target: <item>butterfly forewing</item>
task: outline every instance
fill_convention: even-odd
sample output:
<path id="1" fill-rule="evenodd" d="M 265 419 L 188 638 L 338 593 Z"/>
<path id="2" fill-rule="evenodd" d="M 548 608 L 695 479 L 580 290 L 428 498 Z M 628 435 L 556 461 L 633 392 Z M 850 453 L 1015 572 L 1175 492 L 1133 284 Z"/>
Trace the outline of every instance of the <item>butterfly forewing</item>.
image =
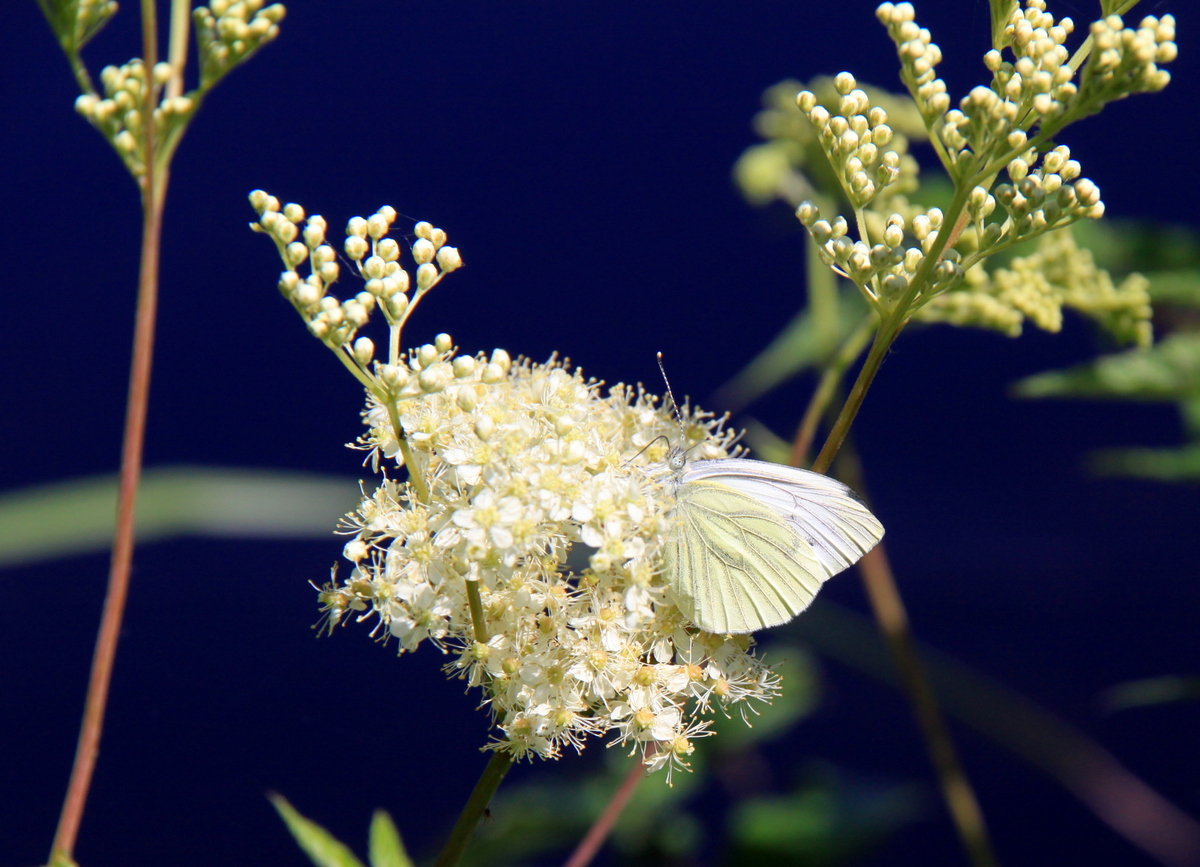
<path id="1" fill-rule="evenodd" d="M 813 547 L 828 577 L 846 569 L 877 544 L 884 532 L 882 525 L 853 492 L 839 481 L 814 472 L 765 462 L 741 459 L 688 462 L 683 472 L 681 487 L 700 481 L 720 482 L 768 506 Z"/>
<path id="2" fill-rule="evenodd" d="M 786 622 L 810 604 L 827 574 L 812 546 L 772 509 L 758 501 L 756 497 L 716 480 L 701 480 L 680 485 L 676 495 L 675 513 L 679 523 L 666 548 L 666 572 L 682 613 L 703 629 L 717 633 L 748 632 Z"/>

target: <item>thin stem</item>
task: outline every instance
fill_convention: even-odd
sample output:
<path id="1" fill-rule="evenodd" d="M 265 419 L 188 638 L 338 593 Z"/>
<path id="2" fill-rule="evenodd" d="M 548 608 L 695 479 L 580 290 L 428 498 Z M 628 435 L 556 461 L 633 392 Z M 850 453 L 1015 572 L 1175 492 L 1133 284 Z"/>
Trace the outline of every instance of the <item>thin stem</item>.
<path id="1" fill-rule="evenodd" d="M 489 638 L 487 633 L 479 588 L 479 580 L 469 578 L 465 580 L 470 612 L 476 641 L 482 644 L 486 644 Z"/>
<path id="2" fill-rule="evenodd" d="M 408 479 L 420 502 L 427 503 L 429 499 L 429 492 L 421 475 L 415 469 L 411 451 L 398 412 L 395 401 L 390 399 L 384 401 L 392 425 L 397 438 L 398 447 L 404 461 L 404 465 L 407 469 Z"/>
<path id="3" fill-rule="evenodd" d="M 961 764 L 937 699 L 919 657 L 904 606 L 882 542 L 862 558 L 859 567 L 874 615 L 887 642 L 938 777 L 942 793 L 963 846 L 975 867 L 994 867 L 998 863 L 993 852 L 984 818 L 973 788 Z"/>
<path id="4" fill-rule="evenodd" d="M 822 473 L 827 471 L 843 442 L 887 351 L 894 339 L 897 332 L 889 329 L 885 322 L 877 332 L 869 353 L 846 401 L 822 449 L 812 467 L 815 472 Z"/>
<path id="5" fill-rule="evenodd" d="M 875 327 L 876 317 L 872 314 L 866 317 L 844 343 L 838 353 L 826 366 L 810 400 L 796 434 L 791 451 L 790 462 L 792 466 L 801 467 L 807 463 L 808 454 L 820 420 L 833 397 L 849 365 L 858 357 Z"/>
<path id="6" fill-rule="evenodd" d="M 877 625 L 887 644 L 938 777 L 943 796 L 963 846 L 974 867 L 994 867 L 998 863 L 993 852 L 985 822 L 973 788 L 960 761 L 937 698 L 922 662 L 902 598 L 883 544 L 879 543 L 859 561 L 859 568 Z M 861 494 L 866 494 L 861 469 L 854 450 L 850 448 L 839 463 L 839 475 Z"/>
<path id="7" fill-rule="evenodd" d="M 447 841 L 435 863 L 435 867 L 452 867 L 457 864 L 468 844 L 475 828 L 491 800 L 496 790 L 512 763 L 511 755 L 505 752 L 495 751 L 463 809 Z"/>
<path id="8" fill-rule="evenodd" d="M 183 76 L 187 58 L 191 16 L 192 0 L 172 0 L 168 52 L 168 58 L 171 68 L 171 76 L 167 84 L 166 95 L 168 99 L 180 96 L 183 91 Z"/>
<path id="9" fill-rule="evenodd" d="M 96 642 L 75 759 L 51 851 L 50 862 L 71 861 L 95 767 L 122 619 L 128 592 L 134 543 L 134 513 L 142 466 L 158 293 L 163 202 L 168 179 L 166 169 L 155 172 L 153 123 L 144 124 L 146 168 L 142 181 L 143 226 L 136 315 L 120 474 L 116 521 L 107 592 Z M 157 60 L 156 20 L 153 0 L 142 0 L 143 47 L 148 76 Z M 156 88 L 147 86 L 144 118 L 152 118 Z"/>
<path id="10" fill-rule="evenodd" d="M 588 831 L 563 867 L 586 867 L 602 846 L 628 802 L 646 775 L 645 757 L 641 757 L 631 768 L 597 820 Z M 652 745 L 647 749 L 653 749 Z"/>

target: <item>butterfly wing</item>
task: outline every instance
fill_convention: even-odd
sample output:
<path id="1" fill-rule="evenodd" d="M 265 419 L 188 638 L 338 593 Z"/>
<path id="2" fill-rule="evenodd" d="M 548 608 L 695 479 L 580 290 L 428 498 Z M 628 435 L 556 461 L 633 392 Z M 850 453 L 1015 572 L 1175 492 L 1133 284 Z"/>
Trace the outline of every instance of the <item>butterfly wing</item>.
<path id="1" fill-rule="evenodd" d="M 853 491 L 839 481 L 818 473 L 772 463 L 745 459 L 721 459 L 687 463 L 681 478 L 681 488 L 700 481 L 716 482 L 730 487 L 767 506 L 812 547 L 823 568 L 822 581 L 848 568 L 879 542 L 884 532 L 882 525 Z"/>
<path id="2" fill-rule="evenodd" d="M 716 479 L 700 479 L 681 484 L 676 493 L 675 514 L 678 524 L 664 551 L 667 582 L 682 613 L 701 628 L 712 633 L 745 633 L 787 622 L 810 604 L 827 573 L 812 546 L 770 507 L 751 494 Z"/>

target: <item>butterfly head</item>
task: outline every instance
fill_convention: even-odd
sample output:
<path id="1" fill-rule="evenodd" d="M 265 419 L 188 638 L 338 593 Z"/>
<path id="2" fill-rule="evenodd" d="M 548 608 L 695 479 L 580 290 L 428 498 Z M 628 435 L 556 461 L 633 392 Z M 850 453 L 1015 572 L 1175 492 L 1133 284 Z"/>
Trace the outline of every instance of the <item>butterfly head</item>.
<path id="1" fill-rule="evenodd" d="M 672 473 L 678 473 L 682 471 L 687 461 L 687 449 L 679 445 L 671 447 L 668 453 L 667 464 Z"/>

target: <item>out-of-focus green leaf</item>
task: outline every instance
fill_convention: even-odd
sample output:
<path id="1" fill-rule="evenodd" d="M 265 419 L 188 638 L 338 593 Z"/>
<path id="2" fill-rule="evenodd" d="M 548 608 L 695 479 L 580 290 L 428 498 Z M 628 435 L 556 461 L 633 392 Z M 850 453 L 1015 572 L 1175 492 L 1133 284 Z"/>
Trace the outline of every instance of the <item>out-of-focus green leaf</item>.
<path id="1" fill-rule="evenodd" d="M 1064 370 L 1041 373 L 1021 380 L 1015 386 L 1015 392 L 1021 397 L 1066 397 L 1111 398 L 1148 401 L 1173 401 L 1200 396 L 1200 333 L 1174 333 L 1148 349 L 1130 351 L 1100 357 L 1093 362 Z"/>
<path id="2" fill-rule="evenodd" d="M 1165 303 L 1191 307 L 1200 307 L 1200 269 L 1181 270 L 1152 272 L 1145 275 L 1149 281 L 1149 291 L 1154 304 Z"/>
<path id="3" fill-rule="evenodd" d="M 1169 675 L 1118 684 L 1104 691 L 1098 699 L 1100 705 L 1106 712 L 1111 712 L 1133 708 L 1183 701 L 1200 701 L 1200 677 L 1187 677 L 1176 675 Z"/>
<path id="4" fill-rule="evenodd" d="M 268 797 L 277 810 L 300 847 L 317 867 L 364 867 L 346 846 L 335 839 L 327 830 L 299 814 L 282 795 L 273 794 Z"/>
<path id="5" fill-rule="evenodd" d="M 564 778 L 557 769 L 547 770 L 526 783 L 501 788 L 492 804 L 491 818 L 480 825 L 472 845 L 461 858 L 461 867 L 494 867 L 527 862 L 542 854 L 571 849 L 586 834 L 635 762 L 626 750 L 610 750 L 601 766 L 583 777 Z M 707 780 L 707 766 L 699 750 L 690 759 L 693 773 L 674 773 L 670 787 L 661 773 L 643 779 L 617 822 L 610 837 L 613 846 L 623 851 L 675 853 L 694 851 L 703 836 L 700 829 L 681 807 Z"/>
<path id="6" fill-rule="evenodd" d="M 406 852 L 399 833 L 389 814 L 382 810 L 377 810 L 372 817 L 369 840 L 369 857 L 372 867 L 413 867 L 413 863 Z"/>
<path id="7" fill-rule="evenodd" d="M 746 708 L 745 720 L 738 714 L 728 717 L 717 714 L 714 721 L 715 734 L 711 743 L 712 749 L 722 752 L 741 750 L 782 735 L 813 711 L 819 699 L 817 671 L 811 655 L 796 645 L 774 644 L 762 653 L 782 679 L 781 693 L 769 704 L 756 703 Z"/>
<path id="8" fill-rule="evenodd" d="M 732 845 L 726 862 L 732 865 L 800 865 L 816 867 L 842 863 L 853 854 L 864 850 L 895 829 L 914 820 L 925 810 L 925 799 L 917 788 L 910 786 L 860 783 L 850 784 L 839 774 L 826 769 L 805 779 L 795 792 L 782 796 L 759 797 L 740 802 L 733 810 L 730 822 Z"/>
<path id="9" fill-rule="evenodd" d="M 137 509 L 137 541 L 142 542 L 182 535 L 251 538 L 330 538 L 338 519 L 357 505 L 360 496 L 356 479 L 298 472 L 179 466 L 146 470 L 139 493 Z M 0 494 L 0 567 L 104 550 L 111 544 L 117 500 L 117 476 L 96 476 L 57 482 Z"/>
<path id="10" fill-rule="evenodd" d="M 1089 470 L 1100 476 L 1135 477 L 1166 481 L 1177 481 L 1200 479 L 1200 442 L 1177 448 L 1146 448 L 1101 450 L 1088 457 Z"/>
<path id="11" fill-rule="evenodd" d="M 1196 863 L 1200 857 L 1200 824 L 1127 769 L 1100 744 L 1011 689 L 952 658 L 923 645 L 920 652 L 936 694 L 946 711 L 1060 782 L 1094 812 L 1098 818 L 1135 845 L 1152 854 L 1162 863 Z M 878 628 L 865 617 L 820 596 L 814 604 L 786 628 L 792 636 L 808 642 L 817 652 L 899 687 L 899 678 Z M 1128 804 L 1139 804 L 1137 811 L 1126 808 Z"/>
<path id="12" fill-rule="evenodd" d="M 822 333 L 808 309 L 801 311 L 765 349 L 738 374 L 715 393 L 712 402 L 735 413 L 781 383 L 805 369 L 816 365 L 845 340 L 858 325 L 866 313 L 866 305 L 858 295 L 845 292 L 840 296 L 835 323 L 836 333 Z"/>
<path id="13" fill-rule="evenodd" d="M 775 463 L 789 464 L 791 457 L 791 444 L 775 433 L 751 415 L 738 418 L 738 424 L 743 430 L 742 443 L 750 448 L 754 456 L 758 459 Z"/>

